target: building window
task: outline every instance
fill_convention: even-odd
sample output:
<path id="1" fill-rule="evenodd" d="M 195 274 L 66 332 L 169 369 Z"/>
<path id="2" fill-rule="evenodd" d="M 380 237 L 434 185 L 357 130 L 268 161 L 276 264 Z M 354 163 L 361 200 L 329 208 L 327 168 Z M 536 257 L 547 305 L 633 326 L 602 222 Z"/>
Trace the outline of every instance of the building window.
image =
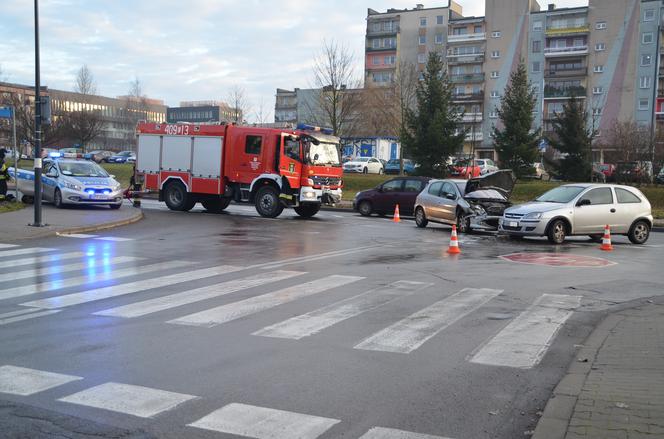
<path id="1" fill-rule="evenodd" d="M 501 31 L 493 31 L 491 35 L 492 38 L 500 38 L 501 36 Z"/>
<path id="2" fill-rule="evenodd" d="M 642 34 L 642 43 L 645 44 L 649 44 L 653 43 L 653 33 L 651 32 L 647 32 Z"/>
<path id="3" fill-rule="evenodd" d="M 474 33 L 482 33 L 483 31 L 483 29 L 481 25 L 475 25 L 474 28 Z"/>
<path id="4" fill-rule="evenodd" d="M 491 74 L 491 78 L 495 79 L 498 78 L 499 78 L 499 72 L 497 71 L 492 71 Z"/>
<path id="5" fill-rule="evenodd" d="M 649 106 L 649 100 L 647 99 L 639 99 L 638 105 L 638 109 L 642 111 L 647 110 L 648 110 Z"/>
<path id="6" fill-rule="evenodd" d="M 421 53 L 419 54 L 418 55 L 418 63 L 422 64 L 426 63 L 426 58 L 427 60 L 426 54 Z"/>
<path id="7" fill-rule="evenodd" d="M 648 54 L 646 54 L 641 56 L 641 66 L 650 66 L 652 62 L 652 55 Z"/>
<path id="8" fill-rule="evenodd" d="M 603 51 L 607 48 L 606 47 L 605 43 L 597 43 L 595 46 L 595 51 Z"/>
<path id="9" fill-rule="evenodd" d="M 602 109 L 599 107 L 595 107 L 597 108 L 593 108 L 592 112 L 593 116 L 600 116 L 602 113 Z"/>
<path id="10" fill-rule="evenodd" d="M 541 70 L 540 62 L 538 61 L 536 61 L 532 63 L 532 72 L 535 73 L 539 73 Z"/>
<path id="11" fill-rule="evenodd" d="M 604 66 L 602 65 L 596 65 L 593 70 L 595 74 L 596 73 L 603 73 L 604 71 Z"/>
<path id="12" fill-rule="evenodd" d="M 543 26 L 542 21 L 535 21 L 533 24 L 533 31 L 537 32 L 541 32 L 543 28 Z"/>
<path id="13" fill-rule="evenodd" d="M 598 30 L 602 30 L 607 28 L 607 23 L 604 21 L 599 21 L 598 23 L 597 21 L 595 28 Z"/>
<path id="14" fill-rule="evenodd" d="M 435 35 L 435 43 L 438 44 L 442 44 L 444 42 L 444 38 L 442 33 L 439 33 Z"/>
<path id="15" fill-rule="evenodd" d="M 425 17 L 421 17 L 420 20 L 420 27 L 426 27 L 427 25 L 427 18 Z"/>
<path id="16" fill-rule="evenodd" d="M 593 94 L 598 95 L 603 93 L 603 87 L 593 87 Z"/>
<path id="17" fill-rule="evenodd" d="M 437 25 L 443 25 L 444 23 L 444 16 L 440 15 L 436 17 L 437 23 Z"/>
<path id="18" fill-rule="evenodd" d="M 497 119 L 498 117 L 498 113 L 496 111 L 492 111 L 489 113 L 489 117 L 492 119 Z"/>
<path id="19" fill-rule="evenodd" d="M 535 53 L 540 53 L 542 49 L 542 46 L 541 41 L 537 40 L 538 41 L 532 41 L 532 52 Z"/>
<path id="20" fill-rule="evenodd" d="M 499 98 L 499 94 L 498 91 L 491 91 L 491 95 L 490 93 L 491 98 Z"/>
<path id="21" fill-rule="evenodd" d="M 654 21 L 655 17 L 655 10 L 653 9 L 648 9 L 644 11 L 644 21 Z"/>
<path id="22" fill-rule="evenodd" d="M 639 86 L 641 89 L 645 89 L 650 88 L 651 84 L 651 77 L 647 76 L 643 76 L 639 78 Z"/>
<path id="23" fill-rule="evenodd" d="M 426 43 L 426 36 L 422 35 L 423 36 L 419 36 L 419 44 L 421 45 L 425 45 Z"/>
<path id="24" fill-rule="evenodd" d="M 491 54 L 491 58 L 497 59 L 495 58 L 500 58 L 500 52 L 496 50 L 497 51 L 492 51 Z"/>
<path id="25" fill-rule="evenodd" d="M 376 39 L 373 39 L 372 42 L 372 48 L 374 49 L 378 49 L 380 46 L 380 40 Z"/>
<path id="26" fill-rule="evenodd" d="M 373 56 L 372 59 L 372 64 L 374 65 L 378 65 L 380 64 L 379 57 L 377 56 Z"/>
<path id="27" fill-rule="evenodd" d="M 385 56 L 384 59 L 384 63 L 387 65 L 394 65 L 396 62 L 396 56 L 394 55 L 390 56 Z"/>

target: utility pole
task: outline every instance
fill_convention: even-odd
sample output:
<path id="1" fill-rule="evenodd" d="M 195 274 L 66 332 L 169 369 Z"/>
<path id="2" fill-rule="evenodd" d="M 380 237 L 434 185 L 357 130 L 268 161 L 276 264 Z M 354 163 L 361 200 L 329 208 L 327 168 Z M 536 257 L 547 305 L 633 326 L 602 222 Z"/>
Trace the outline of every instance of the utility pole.
<path id="1" fill-rule="evenodd" d="M 34 162 L 34 221 L 31 225 L 35 227 L 42 227 L 42 180 L 41 137 L 41 108 L 40 85 L 40 58 L 39 35 L 39 17 L 38 0 L 34 0 L 35 43 L 35 139 Z"/>

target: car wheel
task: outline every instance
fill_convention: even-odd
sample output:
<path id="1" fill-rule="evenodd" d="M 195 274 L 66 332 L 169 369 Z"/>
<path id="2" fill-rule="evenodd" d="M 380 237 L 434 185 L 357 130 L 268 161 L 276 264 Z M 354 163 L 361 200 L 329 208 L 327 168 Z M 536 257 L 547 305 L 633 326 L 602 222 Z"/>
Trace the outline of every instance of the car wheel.
<path id="1" fill-rule="evenodd" d="M 364 216 L 370 216 L 372 213 L 372 206 L 370 202 L 365 200 L 366 201 L 361 201 L 358 206 L 358 210 L 361 215 Z"/>
<path id="2" fill-rule="evenodd" d="M 368 168 L 365 167 L 363 170 L 363 174 L 368 174 Z"/>
<path id="3" fill-rule="evenodd" d="M 295 212 L 302 218 L 310 218 L 314 216 L 319 212 L 321 205 L 316 203 L 307 203 L 301 205 L 294 208 Z"/>
<path id="4" fill-rule="evenodd" d="M 629 231 L 628 236 L 629 240 L 634 244 L 640 245 L 645 243 L 648 239 L 650 234 L 650 226 L 645 220 L 639 220 L 633 224 Z"/>
<path id="5" fill-rule="evenodd" d="M 463 234 L 467 234 L 471 233 L 470 222 L 470 216 L 466 213 L 460 210 L 457 214 L 457 231 Z"/>
<path id="6" fill-rule="evenodd" d="M 174 181 L 167 184 L 164 190 L 164 200 L 168 208 L 175 211 L 187 211 L 192 209 L 195 205 L 195 201 L 187 191 L 183 184 L 178 181 Z"/>
<path id="7" fill-rule="evenodd" d="M 561 244 L 565 241 L 566 235 L 566 224 L 561 220 L 554 220 L 550 225 L 547 232 L 547 237 L 550 243 L 555 244 Z"/>
<path id="8" fill-rule="evenodd" d="M 593 235 L 589 235 L 590 239 L 595 243 L 602 243 L 603 239 L 603 234 L 591 234 Z"/>
<path id="9" fill-rule="evenodd" d="M 53 203 L 56 208 L 63 208 L 63 203 L 61 191 L 59 189 L 55 189 Z"/>
<path id="10" fill-rule="evenodd" d="M 426 215 L 423 208 L 418 206 L 415 212 L 415 220 L 417 227 L 421 228 L 425 228 L 427 226 L 428 222 Z"/>
<path id="11" fill-rule="evenodd" d="M 383 174 L 383 170 L 381 167 L 378 172 L 379 175 L 382 175 Z"/>
<path id="12" fill-rule="evenodd" d="M 277 190 L 273 186 L 266 185 L 259 189 L 256 195 L 255 202 L 255 206 L 258 213 L 262 216 L 268 218 L 277 218 L 282 212 L 285 207 L 281 204 Z"/>

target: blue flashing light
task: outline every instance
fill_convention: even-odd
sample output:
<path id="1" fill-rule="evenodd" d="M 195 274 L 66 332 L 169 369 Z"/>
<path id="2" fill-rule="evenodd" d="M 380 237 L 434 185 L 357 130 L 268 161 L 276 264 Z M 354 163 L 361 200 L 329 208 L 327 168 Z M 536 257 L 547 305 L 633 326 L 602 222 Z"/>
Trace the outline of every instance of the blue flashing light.
<path id="1" fill-rule="evenodd" d="M 104 189 L 103 194 L 108 195 L 112 192 L 109 190 L 105 190 Z"/>
<path id="2" fill-rule="evenodd" d="M 89 189 L 85 191 L 87 194 L 93 194 L 95 193 L 94 189 Z"/>
<path id="3" fill-rule="evenodd" d="M 63 153 L 57 152 L 50 152 L 49 155 L 49 157 L 54 158 L 59 158 L 63 157 Z"/>
<path id="4" fill-rule="evenodd" d="M 334 131 L 330 128 L 323 128 L 316 126 L 301 123 L 297 125 L 297 129 L 299 130 L 306 131 L 311 131 L 322 132 L 323 134 L 332 135 Z"/>

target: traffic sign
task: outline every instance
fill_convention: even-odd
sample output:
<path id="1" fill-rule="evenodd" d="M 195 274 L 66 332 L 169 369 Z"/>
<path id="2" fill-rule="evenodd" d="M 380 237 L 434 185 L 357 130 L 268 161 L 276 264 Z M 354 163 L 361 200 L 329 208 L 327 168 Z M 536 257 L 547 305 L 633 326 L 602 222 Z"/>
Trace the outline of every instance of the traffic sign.
<path id="1" fill-rule="evenodd" d="M 12 119 L 12 108 L 10 107 L 0 107 L 0 118 L 11 119 Z"/>
<path id="2" fill-rule="evenodd" d="M 549 145 L 546 139 L 541 139 L 541 140 L 539 143 L 538 147 L 540 151 L 546 151 Z"/>

